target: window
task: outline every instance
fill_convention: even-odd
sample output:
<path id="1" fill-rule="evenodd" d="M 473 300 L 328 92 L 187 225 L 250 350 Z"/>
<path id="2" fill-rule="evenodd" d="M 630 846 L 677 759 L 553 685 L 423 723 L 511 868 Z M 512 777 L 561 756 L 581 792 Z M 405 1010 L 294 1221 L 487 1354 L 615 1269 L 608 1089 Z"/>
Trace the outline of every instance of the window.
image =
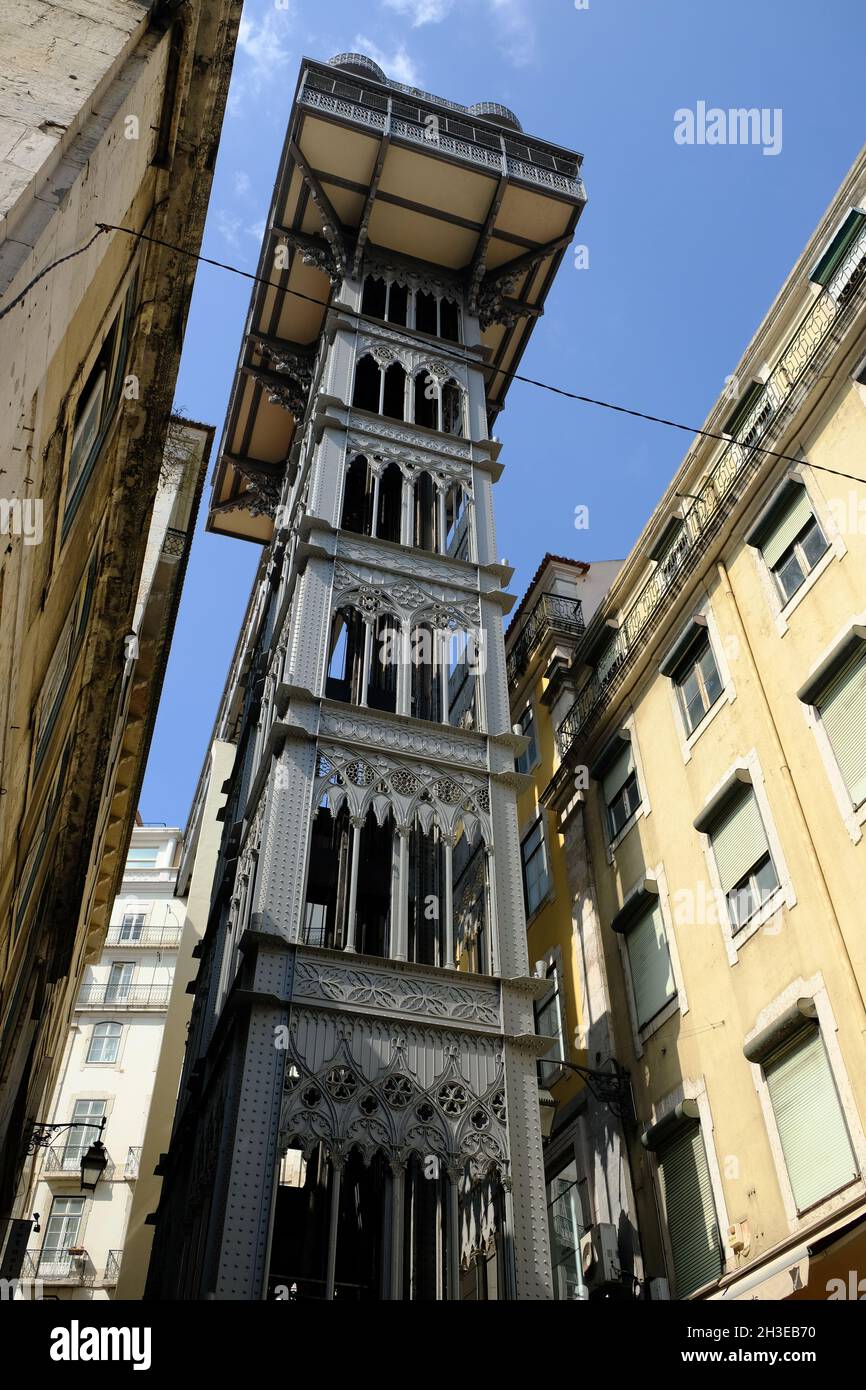
<path id="1" fill-rule="evenodd" d="M 719 1277 L 722 1269 L 722 1250 L 705 1147 L 700 1124 L 694 1123 L 679 1127 L 671 1138 L 658 1148 L 658 1172 L 673 1263 L 672 1291 L 677 1299 L 682 1299 Z"/>
<path id="2" fill-rule="evenodd" d="M 70 1170 L 79 1169 L 82 1157 L 99 1136 L 99 1122 L 104 1118 L 106 1110 L 106 1102 L 102 1100 L 83 1099 L 75 1102 L 72 1118 L 75 1127 L 68 1130 L 63 1157 L 63 1167 Z"/>
<path id="3" fill-rule="evenodd" d="M 673 680 L 687 733 L 692 734 L 723 692 L 723 686 L 706 629 L 698 629 L 698 635 L 673 673 Z"/>
<path id="4" fill-rule="evenodd" d="M 554 1038 L 554 1043 L 540 1064 L 541 1080 L 543 1085 L 549 1085 L 560 1074 L 558 1063 L 565 1059 L 565 1041 L 559 973 L 555 964 L 551 963 L 547 968 L 546 975 L 550 987 L 547 994 L 535 1005 L 536 1031 L 539 1036 L 548 1036 Z"/>
<path id="5" fill-rule="evenodd" d="M 522 842 L 521 851 L 523 881 L 525 904 L 527 916 L 531 916 L 539 907 L 547 895 L 550 887 L 550 879 L 546 846 L 544 836 L 543 816 L 540 816 Z"/>
<path id="6" fill-rule="evenodd" d="M 726 897 L 731 923 L 735 930 L 741 929 L 780 886 L 754 790 L 749 787 L 737 794 L 734 800 L 721 812 L 708 831 L 723 891 Z"/>
<path id="7" fill-rule="evenodd" d="M 84 1197 L 58 1197 L 53 1201 L 38 1264 L 38 1273 L 42 1276 L 63 1274 L 71 1269 L 70 1249 L 76 1248 L 85 1202 Z"/>
<path id="8" fill-rule="evenodd" d="M 851 209 L 810 275 L 811 280 L 824 288 L 840 290 L 858 271 L 862 273 L 862 256 L 858 257 L 856 247 L 866 227 L 866 213 L 857 209 Z"/>
<path id="9" fill-rule="evenodd" d="M 78 395 L 72 426 L 72 438 L 66 485 L 66 513 L 64 517 L 64 528 L 68 526 L 108 432 L 121 396 L 129 330 L 135 287 L 134 282 L 128 289 L 123 307 L 119 310 L 103 340 L 94 363 Z"/>
<path id="10" fill-rule="evenodd" d="M 146 914 L 142 912 L 125 912 L 118 933 L 118 938 L 120 942 L 140 941 Z"/>
<path id="11" fill-rule="evenodd" d="M 42 683 L 34 717 L 34 772 L 38 772 L 48 747 L 78 653 L 87 628 L 95 584 L 99 558 L 98 551 L 94 551 L 86 571 L 81 580 Z"/>
<path id="12" fill-rule="evenodd" d="M 724 425 L 723 432 L 733 437 L 744 447 L 748 447 L 756 441 L 773 412 L 773 406 L 764 383 L 760 381 L 753 381 L 748 386 L 741 400 Z"/>
<path id="13" fill-rule="evenodd" d="M 89 1064 L 112 1064 L 116 1063 L 119 1051 L 120 1039 L 122 1035 L 122 1025 L 112 1022 L 97 1023 L 93 1028 L 86 1059 Z"/>
<path id="14" fill-rule="evenodd" d="M 601 775 L 602 793 L 606 809 L 609 838 L 615 840 L 640 807 L 641 801 L 631 741 L 617 739 L 618 750 L 607 763 Z"/>
<path id="15" fill-rule="evenodd" d="M 817 699 L 816 708 L 855 809 L 866 803 L 866 703 L 866 643 L 861 642 L 854 653 Z"/>
<path id="16" fill-rule="evenodd" d="M 105 1000 L 106 1004 L 116 1004 L 126 1002 L 128 998 L 134 971 L 134 964 L 130 962 L 116 962 L 111 965 Z"/>
<path id="17" fill-rule="evenodd" d="M 534 709 L 532 704 L 528 704 L 519 718 L 516 731 L 521 735 L 530 738 L 526 750 L 515 760 L 515 766 L 518 773 L 528 774 L 535 766 L 538 760 L 538 753 Z"/>
<path id="18" fill-rule="evenodd" d="M 816 1027 L 812 1027 L 787 1044 L 763 1064 L 766 1082 L 796 1206 L 801 1211 L 828 1197 L 858 1177 L 858 1168 L 821 1033 Z"/>
<path id="19" fill-rule="evenodd" d="M 127 864 L 129 868 L 156 867 L 159 855 L 159 846 L 149 846 L 131 845 L 127 855 Z"/>
<path id="20" fill-rule="evenodd" d="M 791 482 L 781 492 L 769 511 L 747 537 L 748 543 L 758 547 L 767 566 L 773 575 L 785 604 L 793 597 L 828 549 L 828 543 L 822 529 L 813 512 L 808 492 L 802 484 Z"/>
<path id="21" fill-rule="evenodd" d="M 648 904 L 625 934 L 625 939 L 638 1028 L 644 1028 L 677 994 L 665 926 L 660 906 L 657 902 Z"/>
<path id="22" fill-rule="evenodd" d="M 584 1296 L 584 1282 L 582 1276 L 580 1241 L 585 1231 L 581 1219 L 582 1215 L 576 1163 L 572 1160 L 547 1183 L 547 1206 L 555 1300 L 578 1300 Z"/>

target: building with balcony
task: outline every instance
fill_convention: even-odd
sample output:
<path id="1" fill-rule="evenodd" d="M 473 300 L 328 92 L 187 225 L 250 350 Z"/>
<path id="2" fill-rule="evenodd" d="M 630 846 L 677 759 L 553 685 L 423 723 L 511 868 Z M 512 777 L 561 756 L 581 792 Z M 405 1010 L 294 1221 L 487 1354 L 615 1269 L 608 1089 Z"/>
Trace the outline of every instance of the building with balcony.
<path id="1" fill-rule="evenodd" d="M 866 155 L 860 154 L 739 363 L 730 390 L 717 404 L 576 646 L 567 674 L 572 690 L 568 710 L 557 712 L 558 765 L 540 795 L 563 839 L 574 919 L 583 1033 L 630 1074 L 636 1115 L 626 1132 L 646 1291 L 682 1299 L 825 1299 L 866 1257 L 866 941 L 862 925 L 866 800 Z M 604 1165 L 599 1143 L 591 1143 L 577 1176 L 592 1187 Z"/>
<path id="2" fill-rule="evenodd" d="M 117 1284 L 127 1227 L 142 1166 L 141 1158 L 187 907 L 176 883 L 184 845 L 178 828 L 137 824 L 134 828 L 120 893 L 113 908 L 105 944 L 99 960 L 85 970 L 63 1056 L 58 1083 L 42 1121 L 68 1127 L 49 1134 L 32 1155 L 22 1207 L 23 1215 L 38 1213 L 40 1231 L 32 1230 L 20 1278 L 40 1284 L 42 1296 L 72 1299 L 112 1298 Z M 91 1144 L 101 1136 L 108 1163 L 93 1193 L 81 1190 L 81 1161 Z M 185 996 L 187 1016 L 191 1001 Z"/>
<path id="3" fill-rule="evenodd" d="M 15 1244 L 27 1233 L 6 1227 L 23 1162 L 27 1122 L 41 1117 L 53 1093 L 83 966 L 99 959 L 113 901 L 118 893 L 209 445 L 207 428 L 170 427 L 172 400 L 196 261 L 171 250 L 178 243 L 194 255 L 200 245 L 242 0 L 169 4 L 158 0 L 62 1 L 6 0 L 0 37 L 0 293 L 3 381 L 0 397 L 0 669 L 6 674 L 0 688 L 0 1231 Z"/>
<path id="4" fill-rule="evenodd" d="M 512 603 L 496 543 L 491 493 L 502 468 L 492 426 L 585 202 L 578 155 L 523 134 L 516 115 L 495 104 L 464 108 L 392 82 L 367 57 L 346 53 L 326 63 L 303 60 L 211 494 L 210 529 L 264 546 L 216 733 L 237 746 L 171 1146 L 166 1155 L 146 1296 L 159 1299 L 546 1300 L 552 1296 L 537 1079 L 533 1002 L 546 987 L 529 972 L 518 853 L 515 756 L 525 744 L 512 733 L 501 619 Z"/>

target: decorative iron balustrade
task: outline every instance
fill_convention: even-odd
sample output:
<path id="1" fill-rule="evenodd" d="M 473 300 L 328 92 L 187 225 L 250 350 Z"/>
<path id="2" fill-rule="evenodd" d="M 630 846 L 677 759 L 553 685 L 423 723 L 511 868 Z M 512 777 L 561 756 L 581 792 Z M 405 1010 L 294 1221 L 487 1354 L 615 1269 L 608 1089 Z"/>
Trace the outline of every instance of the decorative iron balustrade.
<path id="1" fill-rule="evenodd" d="M 40 1281 L 44 1283 L 89 1286 L 94 1282 L 95 1272 L 86 1251 L 76 1254 L 66 1251 L 53 1249 L 49 1251 L 29 1251 L 25 1254 L 21 1274 L 21 1281 Z"/>
<path id="2" fill-rule="evenodd" d="M 178 948 L 182 930 L 181 926 L 125 928 L 121 926 L 110 927 L 106 940 L 105 945 L 121 945 L 125 947 Z"/>
<path id="3" fill-rule="evenodd" d="M 578 736 L 589 733 L 631 664 L 649 638 L 668 603 L 728 516 L 747 483 L 757 474 L 764 457 L 763 449 L 797 405 L 822 364 L 835 333 L 849 321 L 866 296 L 866 229 L 852 245 L 832 281 L 833 295 L 826 289 L 815 299 L 779 356 L 741 427 L 738 438 L 727 444 L 703 483 L 699 484 L 672 552 L 659 564 L 629 606 L 606 651 L 602 676 L 595 671 L 556 730 L 556 739 L 562 760 Z"/>
<path id="4" fill-rule="evenodd" d="M 171 992 L 171 985 L 154 985 L 112 986 L 106 984 L 82 985 L 78 998 L 76 1007 L 80 1009 L 105 1008 L 110 1009 L 146 1009 L 167 1007 Z"/>
<path id="5" fill-rule="evenodd" d="M 93 1142 L 92 1135 L 86 1142 L 46 1148 L 42 1161 L 43 1174 L 59 1177 L 64 1175 L 73 1178 L 80 1178 L 82 1159 L 89 1150 Z M 114 1164 L 106 1153 L 107 1165 L 102 1174 L 103 1180 L 110 1181 L 114 1175 Z M 82 1121 L 82 1128 L 93 1130 L 94 1126 L 87 1121 Z"/>
<path id="6" fill-rule="evenodd" d="M 383 134 L 389 129 L 391 136 L 449 153 L 458 159 L 509 175 L 520 181 L 544 185 L 581 200 L 585 195 L 577 161 L 537 142 L 528 140 L 517 132 L 497 133 L 474 123 L 468 112 L 463 120 L 445 116 L 419 103 L 394 98 L 389 102 L 382 93 L 365 90 L 361 79 L 330 78 L 315 72 L 308 72 L 299 99 L 301 104 L 373 129 Z"/>
<path id="7" fill-rule="evenodd" d="M 123 1249 L 115 1249 L 108 1252 L 104 1274 L 104 1283 L 116 1284 L 118 1279 L 123 1253 Z"/>
<path id="8" fill-rule="evenodd" d="M 130 1146 L 128 1150 L 124 1171 L 125 1178 L 130 1179 L 138 1178 L 142 1150 L 142 1146 Z"/>
<path id="9" fill-rule="evenodd" d="M 525 671 L 531 654 L 549 633 L 577 639 L 585 630 L 585 625 L 581 601 L 545 592 L 531 608 L 507 656 L 507 673 L 509 685 L 514 684 Z"/>

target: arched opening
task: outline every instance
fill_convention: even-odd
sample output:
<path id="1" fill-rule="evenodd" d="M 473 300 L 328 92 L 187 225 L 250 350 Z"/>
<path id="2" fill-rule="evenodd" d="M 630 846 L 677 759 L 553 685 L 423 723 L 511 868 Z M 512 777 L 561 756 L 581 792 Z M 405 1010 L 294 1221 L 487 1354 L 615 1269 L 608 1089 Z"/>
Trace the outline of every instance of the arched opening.
<path id="1" fill-rule="evenodd" d="M 408 317 L 408 304 L 409 294 L 408 287 L 393 280 L 389 287 L 387 317 L 389 322 L 402 326 L 406 326 Z"/>
<path id="2" fill-rule="evenodd" d="M 398 543 L 401 539 L 401 523 L 403 475 L 396 462 L 390 462 L 380 478 L 378 510 L 376 525 L 376 535 L 381 539 Z"/>
<path id="3" fill-rule="evenodd" d="M 416 374 L 414 381 L 414 420 L 416 424 L 432 429 L 439 429 L 439 400 L 437 383 L 431 373 L 427 369 L 423 369 Z"/>
<path id="4" fill-rule="evenodd" d="M 391 362 L 385 371 L 383 397 L 382 414 L 387 417 L 401 421 L 405 418 L 406 373 L 400 362 Z"/>
<path id="5" fill-rule="evenodd" d="M 362 302 L 362 313 L 385 321 L 387 305 L 387 285 L 385 279 L 377 276 L 366 276 L 364 283 Z"/>
<path id="6" fill-rule="evenodd" d="M 368 815 L 360 832 L 359 845 L 355 931 L 355 948 L 359 953 L 383 958 L 388 955 L 390 943 L 392 891 L 395 873 L 395 832 L 393 816 L 390 811 L 381 826 L 372 810 Z"/>
<path id="7" fill-rule="evenodd" d="M 381 371 L 377 363 L 368 353 L 359 359 L 356 368 L 355 381 L 352 402 L 353 406 L 374 413 L 379 413 L 382 382 Z"/>
<path id="8" fill-rule="evenodd" d="M 329 651 L 329 662 L 325 690 L 326 698 L 360 705 L 362 698 L 363 665 L 365 644 L 365 624 L 358 610 L 350 606 L 346 606 L 335 612 L 332 623 Z"/>
<path id="9" fill-rule="evenodd" d="M 436 296 L 429 292 L 420 290 L 415 293 L 415 326 L 417 330 L 433 336 L 438 336 L 438 324 L 437 301 Z"/>
<path id="10" fill-rule="evenodd" d="M 464 402 L 462 389 L 456 381 L 450 379 L 442 386 L 442 432 L 454 436 L 461 436 L 465 434 L 464 423 Z"/>
<path id="11" fill-rule="evenodd" d="M 417 815 L 409 836 L 408 925 L 408 958 L 410 962 L 427 965 L 444 966 L 449 963 L 445 958 L 445 849 L 439 828 L 432 820 L 425 832 Z"/>
<path id="12" fill-rule="evenodd" d="M 414 492 L 414 546 L 434 553 L 438 548 L 438 524 L 437 491 L 432 478 L 425 469 L 417 474 Z"/>
<path id="13" fill-rule="evenodd" d="M 455 482 L 447 491 L 445 501 L 446 531 L 446 553 L 451 556 L 467 560 L 471 559 L 470 551 L 469 522 L 470 510 L 468 492 L 461 483 Z"/>
<path id="14" fill-rule="evenodd" d="M 448 723 L 455 727 L 466 729 L 475 729 L 479 727 L 477 712 L 477 673 L 479 665 L 478 634 L 458 627 L 449 634 L 447 652 Z"/>
<path id="15" fill-rule="evenodd" d="M 304 945 L 343 950 L 351 879 L 351 830 L 346 803 L 334 816 L 325 801 L 319 808 L 313 822 L 307 881 L 303 934 Z"/>
<path id="16" fill-rule="evenodd" d="M 429 1163 L 413 1152 L 407 1166 L 405 1178 L 405 1197 L 403 1272 L 403 1299 L 407 1301 L 428 1301 L 445 1299 L 447 1295 L 448 1250 L 447 1246 L 448 1218 L 448 1180 L 442 1163 L 434 1157 Z"/>
<path id="17" fill-rule="evenodd" d="M 441 680 L 437 635 L 431 624 L 422 622 L 413 627 L 410 642 L 411 686 L 411 714 L 415 719 L 441 722 L 442 712 Z"/>
<path id="18" fill-rule="evenodd" d="M 460 824 L 453 850 L 453 917 L 457 960 L 462 967 L 475 973 L 485 974 L 491 971 L 488 911 L 487 855 L 483 841 L 478 832 L 471 841 L 464 826 Z"/>
<path id="19" fill-rule="evenodd" d="M 460 342 L 460 318 L 458 305 L 453 299 L 443 297 L 440 301 L 440 336 L 447 341 Z"/>
<path id="20" fill-rule="evenodd" d="M 351 461 L 346 472 L 342 518 L 341 524 L 343 528 L 360 534 L 370 535 L 372 530 L 373 510 L 373 484 L 372 475 L 367 459 L 363 456 L 358 456 Z"/>
<path id="21" fill-rule="evenodd" d="M 374 623 L 367 691 L 367 704 L 370 708 L 396 714 L 398 669 L 401 655 L 400 647 L 401 635 L 399 620 L 391 613 L 378 615 Z"/>

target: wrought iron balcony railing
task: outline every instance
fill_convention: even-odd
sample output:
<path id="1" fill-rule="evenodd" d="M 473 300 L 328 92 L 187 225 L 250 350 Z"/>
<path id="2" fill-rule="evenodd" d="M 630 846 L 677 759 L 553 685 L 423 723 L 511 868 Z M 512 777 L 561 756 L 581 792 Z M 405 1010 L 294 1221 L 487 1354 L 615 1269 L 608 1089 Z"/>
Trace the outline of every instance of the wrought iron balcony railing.
<path id="1" fill-rule="evenodd" d="M 177 926 L 126 928 L 120 925 L 110 928 L 106 938 L 106 945 L 119 945 L 132 948 L 177 948 L 180 943 L 182 928 Z"/>
<path id="2" fill-rule="evenodd" d="M 543 185 L 582 200 L 584 192 L 577 159 L 571 154 L 515 131 L 495 132 L 481 122 L 476 122 L 468 108 L 443 117 L 440 107 L 447 104 L 432 98 L 429 107 L 420 93 L 401 91 L 390 98 L 355 75 L 336 71 L 332 74 L 308 68 L 299 100 L 301 104 L 383 133 L 388 130 L 392 138 L 403 139 L 450 154 L 457 159 L 505 174 L 520 181 Z"/>
<path id="3" fill-rule="evenodd" d="M 124 1176 L 128 1179 L 134 1179 L 138 1177 L 142 1150 L 141 1146 L 131 1146 L 128 1150 L 124 1171 Z"/>
<path id="4" fill-rule="evenodd" d="M 544 592 L 528 613 L 507 657 L 507 673 L 509 684 L 515 683 L 523 673 L 533 652 L 549 633 L 576 640 L 585 630 L 581 601 Z"/>
<path id="5" fill-rule="evenodd" d="M 86 1142 L 46 1148 L 43 1154 L 42 1169 L 43 1174 L 58 1177 L 67 1176 L 71 1178 L 80 1178 L 82 1158 L 91 1146 L 93 1138 L 93 1126 L 89 1126 L 89 1136 Z M 110 1181 L 114 1175 L 114 1164 L 106 1154 L 108 1161 L 102 1176 L 103 1180 Z"/>
<path id="6" fill-rule="evenodd" d="M 123 1253 L 123 1249 L 115 1249 L 108 1252 L 104 1274 L 104 1282 L 108 1284 L 116 1284 L 119 1274 Z"/>
<path id="7" fill-rule="evenodd" d="M 165 984 L 152 985 L 116 986 L 102 984 L 94 984 L 81 986 L 76 1006 L 80 1009 L 90 1009 L 95 1008 L 140 1010 L 144 1009 L 167 1008 L 172 986 Z"/>
<path id="8" fill-rule="evenodd" d="M 557 729 L 557 743 L 563 760 L 576 739 L 590 732 L 676 593 L 730 513 L 744 489 L 760 469 L 765 450 L 791 416 L 822 369 L 841 330 L 866 300 L 866 229 L 848 251 L 833 280 L 833 294 L 825 288 L 813 302 L 779 356 L 740 429 L 737 438 L 726 445 L 693 498 L 674 550 L 654 571 L 629 605 L 607 648 L 601 676 L 595 671 Z"/>
<path id="9" fill-rule="evenodd" d="M 22 1265 L 21 1278 L 24 1282 L 38 1280 L 44 1283 L 90 1286 L 94 1283 L 95 1272 L 86 1250 L 73 1254 L 70 1250 L 52 1249 L 44 1251 L 27 1251 Z"/>

